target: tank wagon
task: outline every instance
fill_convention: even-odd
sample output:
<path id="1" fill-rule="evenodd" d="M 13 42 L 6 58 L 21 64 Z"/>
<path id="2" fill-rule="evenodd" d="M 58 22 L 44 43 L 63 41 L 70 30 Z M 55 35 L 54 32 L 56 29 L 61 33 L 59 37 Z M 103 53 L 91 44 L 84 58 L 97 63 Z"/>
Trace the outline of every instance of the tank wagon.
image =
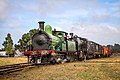
<path id="1" fill-rule="evenodd" d="M 44 28 L 44 24 L 45 22 L 43 21 L 38 22 L 39 24 L 39 30 L 40 28 L 39 32 L 34 34 L 32 38 L 32 44 L 30 45 L 30 49 L 24 54 L 28 56 L 28 62 L 33 63 L 52 63 L 52 64 L 65 62 L 68 61 L 82 60 L 86 59 L 85 60 L 90 58 L 97 57 L 102 57 L 107 54 L 109 54 L 106 52 L 108 51 L 107 47 L 104 47 L 99 44 L 96 43 L 85 38 L 79 37 L 78 36 L 73 34 L 74 33 L 70 33 L 68 37 L 68 33 L 63 31 L 52 30 L 52 27 L 50 25 L 46 25 Z M 104 51 L 105 49 L 106 51 Z"/>

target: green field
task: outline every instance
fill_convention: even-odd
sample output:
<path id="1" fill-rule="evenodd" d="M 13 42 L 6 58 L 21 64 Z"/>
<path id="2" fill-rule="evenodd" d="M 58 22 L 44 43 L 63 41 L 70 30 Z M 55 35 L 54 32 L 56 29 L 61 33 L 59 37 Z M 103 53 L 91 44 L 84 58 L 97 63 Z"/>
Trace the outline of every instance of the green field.
<path id="1" fill-rule="evenodd" d="M 4 76 L 0 77 L 4 80 L 120 80 L 120 57 L 112 57 L 110 58 L 94 59 L 86 61 L 87 62 L 78 62 L 68 63 L 56 65 L 42 66 L 44 67 L 37 66 L 34 68 L 32 68 L 28 69 L 28 68 L 22 71 L 14 73 Z"/>

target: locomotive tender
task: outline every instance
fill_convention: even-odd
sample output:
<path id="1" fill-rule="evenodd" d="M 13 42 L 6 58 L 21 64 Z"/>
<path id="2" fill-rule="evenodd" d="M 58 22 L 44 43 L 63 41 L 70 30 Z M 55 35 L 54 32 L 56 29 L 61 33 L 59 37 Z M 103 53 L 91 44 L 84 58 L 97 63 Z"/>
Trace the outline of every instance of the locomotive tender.
<path id="1" fill-rule="evenodd" d="M 34 34 L 32 38 L 32 44 L 29 46 L 31 46 L 29 50 L 28 50 L 26 54 L 28 57 L 28 62 L 37 63 L 60 63 L 68 61 L 83 60 L 83 59 L 85 60 L 90 58 L 99 57 L 108 56 L 110 55 L 110 51 L 108 47 L 104 47 L 99 44 L 96 43 L 92 41 L 87 40 L 86 38 L 78 37 L 77 35 L 73 35 L 73 33 L 70 33 L 70 36 L 68 36 L 68 33 L 63 31 L 60 31 L 52 30 L 52 27 L 50 25 L 46 25 L 44 29 L 44 23 L 46 22 L 42 21 L 41 21 L 37 23 L 39 23 L 39 30 L 40 28 L 39 32 Z"/>

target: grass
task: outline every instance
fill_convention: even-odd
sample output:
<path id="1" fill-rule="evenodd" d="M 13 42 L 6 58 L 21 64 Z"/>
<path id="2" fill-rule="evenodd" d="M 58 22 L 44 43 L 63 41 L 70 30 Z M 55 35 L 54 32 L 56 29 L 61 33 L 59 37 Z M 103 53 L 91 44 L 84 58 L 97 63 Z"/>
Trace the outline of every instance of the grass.
<path id="1" fill-rule="evenodd" d="M 99 63 L 112 63 L 116 62 L 120 63 L 120 56 L 116 56 L 118 57 L 111 57 L 107 58 L 95 59 L 88 60 L 87 62 L 91 62 L 94 63 L 92 62 L 96 63 L 98 62 Z"/>
<path id="2" fill-rule="evenodd" d="M 106 74 L 106 76 L 110 77 L 111 79 L 113 79 L 113 80 L 120 80 L 120 71 L 118 70 L 119 68 L 117 68 L 118 66 L 116 65 L 117 67 L 111 65 L 111 66 L 105 66 L 105 65 L 102 65 L 100 69 L 101 71 L 103 71 L 104 74 Z M 119 66 L 120 67 L 120 66 Z"/>
<path id="3" fill-rule="evenodd" d="M 0 66 L 2 66 L 12 64 L 25 63 L 27 62 L 27 58 L 25 57 L 7 57 L 5 58 L 0 58 Z"/>
<path id="4" fill-rule="evenodd" d="M 108 58 L 96 59 L 90 60 L 86 62 L 78 62 L 68 63 L 56 65 L 42 66 L 44 67 L 36 66 L 35 68 L 27 69 L 23 71 L 4 76 L 0 77 L 4 80 L 22 80 L 20 79 L 25 80 L 120 80 L 120 65 L 119 60 L 120 62 L 120 57 L 111 57 L 113 58 Z M 107 63 L 105 62 L 109 60 L 109 61 L 111 62 Z M 93 62 L 96 61 L 98 62 Z M 117 64 L 116 62 L 117 60 Z"/>

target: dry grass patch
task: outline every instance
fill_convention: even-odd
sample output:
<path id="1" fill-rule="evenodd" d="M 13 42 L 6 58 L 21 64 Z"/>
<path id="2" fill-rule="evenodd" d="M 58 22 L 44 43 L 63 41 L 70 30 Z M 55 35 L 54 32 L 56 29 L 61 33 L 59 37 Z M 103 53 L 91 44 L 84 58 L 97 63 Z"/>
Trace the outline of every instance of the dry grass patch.
<path id="1" fill-rule="evenodd" d="M 37 66 L 34 68 L 20 72 L 14 73 L 10 75 L 9 75 L 1 78 L 4 80 L 22 80 L 20 79 L 25 80 L 120 80 L 120 76 L 119 78 L 120 72 L 120 63 L 92 63 L 82 62 L 76 62 L 72 63 L 67 63 L 63 64 L 55 65 L 41 66 L 43 67 Z M 113 60 L 113 62 L 114 62 L 115 59 L 119 59 L 118 58 L 114 58 L 114 59 L 111 58 L 107 58 Z M 104 58 L 103 60 L 105 60 Z"/>
<path id="2" fill-rule="evenodd" d="M 12 57 L 0 58 L 0 66 L 12 64 L 25 63 L 27 62 L 27 58 L 24 56 L 22 57 Z"/>

